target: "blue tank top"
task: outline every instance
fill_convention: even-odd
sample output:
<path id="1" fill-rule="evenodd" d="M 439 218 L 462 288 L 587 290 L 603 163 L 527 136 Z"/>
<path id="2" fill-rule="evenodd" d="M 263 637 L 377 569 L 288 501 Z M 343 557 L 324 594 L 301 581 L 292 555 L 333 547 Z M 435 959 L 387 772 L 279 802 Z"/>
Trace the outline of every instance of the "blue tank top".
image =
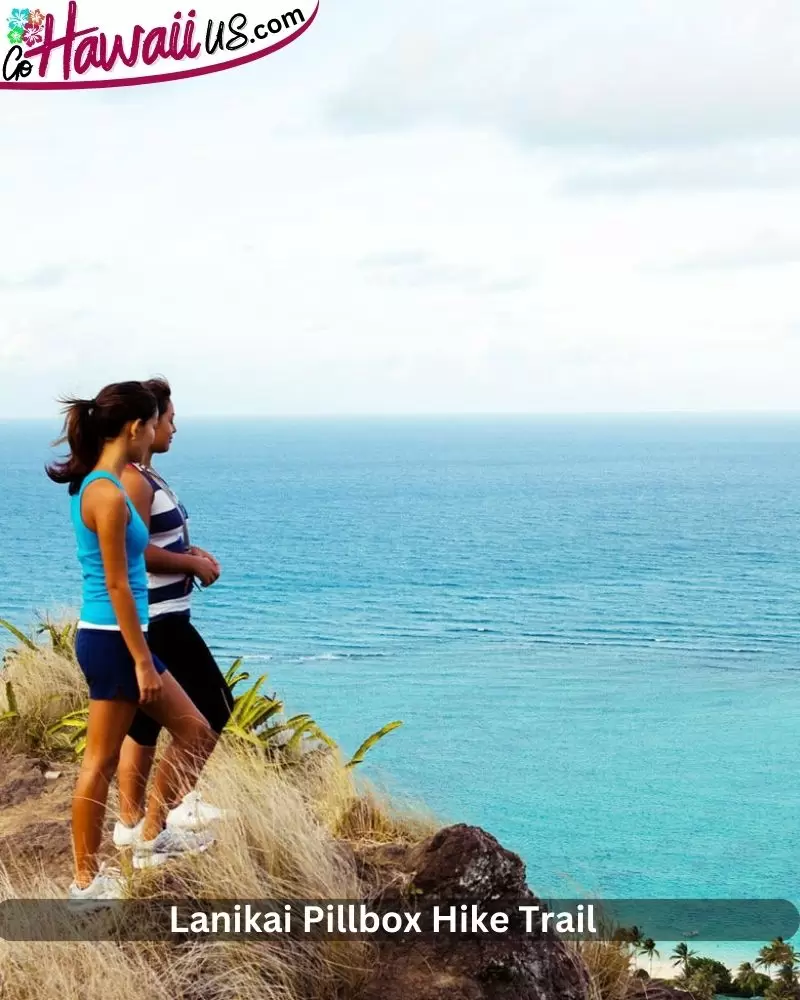
<path id="1" fill-rule="evenodd" d="M 82 517 L 81 506 L 83 494 L 88 485 L 100 479 L 109 480 L 123 491 L 130 514 L 126 530 L 125 541 L 129 580 L 141 624 L 145 628 L 148 623 L 148 586 L 144 552 L 149 542 L 149 533 L 147 527 L 127 495 L 119 479 L 108 472 L 96 471 L 85 478 L 78 493 L 71 498 L 71 516 L 77 539 L 77 549 L 83 577 L 83 592 L 81 622 L 87 625 L 108 628 L 118 628 L 118 624 L 108 591 L 98 537 L 96 532 L 87 527 Z"/>

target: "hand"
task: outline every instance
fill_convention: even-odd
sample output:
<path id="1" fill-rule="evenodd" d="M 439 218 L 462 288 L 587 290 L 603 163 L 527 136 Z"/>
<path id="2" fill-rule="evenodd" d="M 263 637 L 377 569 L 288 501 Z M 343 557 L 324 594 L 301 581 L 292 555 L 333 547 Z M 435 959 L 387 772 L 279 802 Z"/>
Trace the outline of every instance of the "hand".
<path id="1" fill-rule="evenodd" d="M 140 694 L 140 704 L 149 704 L 155 701 L 160 697 L 163 686 L 162 680 L 151 661 L 147 661 L 136 665 L 136 676 Z"/>
<path id="2" fill-rule="evenodd" d="M 209 559 L 199 555 L 193 557 L 192 568 L 192 574 L 198 578 L 204 587 L 210 586 L 218 580 L 220 574 L 217 566 Z"/>
<path id="3" fill-rule="evenodd" d="M 216 568 L 218 576 L 221 574 L 221 566 L 218 560 L 211 554 L 205 550 L 197 546 L 192 546 L 190 549 L 191 554 L 201 557 L 210 561 Z"/>

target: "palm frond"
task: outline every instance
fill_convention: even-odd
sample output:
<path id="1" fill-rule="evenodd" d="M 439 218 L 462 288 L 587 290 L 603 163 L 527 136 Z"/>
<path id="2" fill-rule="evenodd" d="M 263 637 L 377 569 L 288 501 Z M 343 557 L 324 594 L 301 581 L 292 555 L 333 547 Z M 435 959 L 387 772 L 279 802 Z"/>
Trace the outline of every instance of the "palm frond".
<path id="1" fill-rule="evenodd" d="M 403 725 L 402 721 L 395 721 L 388 724 L 378 731 L 374 733 L 364 741 L 355 753 L 349 762 L 345 765 L 347 769 L 351 769 L 363 762 L 367 753 L 381 740 L 387 735 Z"/>
<path id="2" fill-rule="evenodd" d="M 37 648 L 34 640 L 5 619 L 0 619 L 0 626 L 12 634 L 15 638 L 29 649 L 34 650 Z"/>
<path id="3" fill-rule="evenodd" d="M 247 671 L 239 670 L 243 661 L 243 657 L 238 657 L 232 664 L 225 676 L 226 682 L 231 689 L 233 689 L 245 681 L 249 680 L 250 675 Z"/>

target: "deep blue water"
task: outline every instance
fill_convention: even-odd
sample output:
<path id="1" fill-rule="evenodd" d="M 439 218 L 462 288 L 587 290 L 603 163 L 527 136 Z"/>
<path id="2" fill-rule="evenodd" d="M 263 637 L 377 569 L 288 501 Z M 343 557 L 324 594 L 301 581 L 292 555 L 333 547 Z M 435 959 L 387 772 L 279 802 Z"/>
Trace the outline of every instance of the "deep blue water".
<path id="1" fill-rule="evenodd" d="M 225 569 L 220 584 L 196 598 L 196 618 L 223 663 L 242 653 L 253 671 L 266 671 L 291 710 L 309 712 L 349 750 L 386 721 L 403 718 L 405 726 L 374 751 L 367 773 L 424 801 L 445 818 L 481 823 L 526 859 L 533 888 L 552 895 L 798 897 L 799 617 L 800 418 L 653 418 L 182 422 L 172 452 L 160 465 L 191 510 L 194 540 L 217 554 Z M 41 471 L 54 424 L 0 424 L 0 456 L 4 485 L 0 519 L 0 615 L 25 624 L 34 610 L 78 605 L 79 581 L 64 491 L 48 482 Z"/>

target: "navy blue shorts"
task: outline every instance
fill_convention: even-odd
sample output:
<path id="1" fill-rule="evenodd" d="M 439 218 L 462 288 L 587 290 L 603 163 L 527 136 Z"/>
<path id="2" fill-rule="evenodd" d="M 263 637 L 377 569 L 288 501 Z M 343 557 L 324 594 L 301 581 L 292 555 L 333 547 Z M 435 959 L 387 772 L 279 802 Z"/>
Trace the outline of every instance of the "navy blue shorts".
<path id="1" fill-rule="evenodd" d="M 76 637 L 76 657 L 89 686 L 90 698 L 94 700 L 114 700 L 121 699 L 139 703 L 140 695 L 133 658 L 120 631 L 95 629 L 80 627 Z M 153 654 L 153 660 L 156 671 L 161 675 L 168 668 Z"/>

